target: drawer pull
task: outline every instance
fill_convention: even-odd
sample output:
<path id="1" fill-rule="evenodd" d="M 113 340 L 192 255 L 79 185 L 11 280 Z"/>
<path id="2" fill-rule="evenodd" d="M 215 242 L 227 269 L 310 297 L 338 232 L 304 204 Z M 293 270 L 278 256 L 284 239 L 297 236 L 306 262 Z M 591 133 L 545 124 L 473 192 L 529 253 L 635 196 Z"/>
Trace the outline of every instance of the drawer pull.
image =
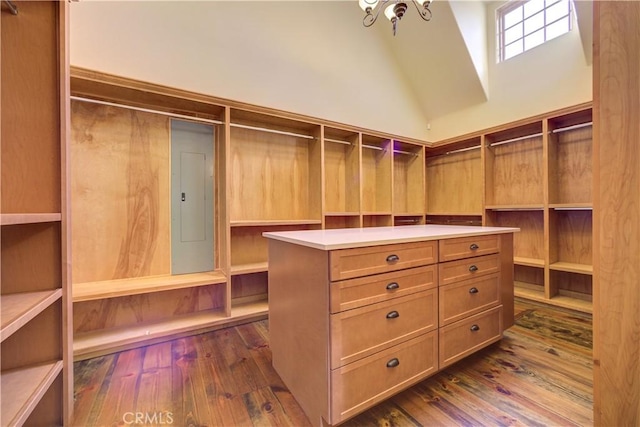
<path id="1" fill-rule="evenodd" d="M 471 272 L 476 272 L 478 269 L 479 268 L 475 265 L 471 265 L 468 270 Z"/>
<path id="2" fill-rule="evenodd" d="M 469 249 L 471 250 L 475 250 L 479 249 L 479 246 L 476 244 L 474 243 L 470 245 Z"/>
<path id="3" fill-rule="evenodd" d="M 395 254 L 394 254 L 387 256 L 386 261 L 389 263 L 393 263 L 399 261 L 399 256 Z"/>
<path id="4" fill-rule="evenodd" d="M 470 330 L 474 332 L 476 331 L 479 331 L 480 329 L 481 328 L 477 325 L 475 324 L 470 327 Z"/>
<path id="5" fill-rule="evenodd" d="M 397 282 L 392 282 L 388 284 L 387 283 L 386 289 L 388 290 L 392 290 L 399 289 L 400 286 L 399 285 Z"/>
<path id="6" fill-rule="evenodd" d="M 398 311 L 394 311 L 396 310 L 389 312 L 386 316 L 387 319 L 392 319 L 400 317 Z"/>
<path id="7" fill-rule="evenodd" d="M 389 368 L 394 368 L 400 365 L 399 360 L 400 359 L 394 358 L 390 360 L 389 360 L 386 365 Z"/>
<path id="8" fill-rule="evenodd" d="M 477 288 L 475 287 L 473 287 L 469 289 L 469 292 L 470 294 L 474 294 L 479 292 Z"/>

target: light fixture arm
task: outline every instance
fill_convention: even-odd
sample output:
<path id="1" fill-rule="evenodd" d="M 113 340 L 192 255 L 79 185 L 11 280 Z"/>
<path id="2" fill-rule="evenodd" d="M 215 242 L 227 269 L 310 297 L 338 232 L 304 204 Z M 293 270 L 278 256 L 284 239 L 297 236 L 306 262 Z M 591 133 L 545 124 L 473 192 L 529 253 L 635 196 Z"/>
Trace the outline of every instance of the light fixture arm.
<path id="1" fill-rule="evenodd" d="M 431 2 L 431 0 L 426 0 L 423 5 L 421 9 L 416 1 L 412 1 L 421 17 L 424 21 L 430 21 L 432 17 L 432 13 L 429 7 Z"/>
<path id="2" fill-rule="evenodd" d="M 390 0 L 381 0 L 380 3 L 376 9 L 376 14 L 373 13 L 373 7 L 367 7 L 365 11 L 366 14 L 363 19 L 363 24 L 365 27 L 369 27 L 373 25 L 376 21 L 381 11 L 384 10 L 385 6 Z M 365 0 L 365 3 L 370 3 L 368 2 Z M 376 4 L 374 1 L 374 8 Z"/>

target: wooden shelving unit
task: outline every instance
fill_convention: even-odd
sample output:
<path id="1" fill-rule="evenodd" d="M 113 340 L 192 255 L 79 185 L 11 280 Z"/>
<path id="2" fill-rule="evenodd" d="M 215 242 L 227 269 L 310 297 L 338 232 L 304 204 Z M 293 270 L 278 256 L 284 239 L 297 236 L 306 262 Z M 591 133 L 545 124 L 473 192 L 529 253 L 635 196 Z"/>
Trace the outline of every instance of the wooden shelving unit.
<path id="1" fill-rule="evenodd" d="M 445 223 L 464 218 L 455 214 L 467 213 L 467 208 L 454 201 L 447 202 L 456 191 L 464 195 L 455 200 L 476 200 L 473 206 L 481 205 L 483 221 L 485 225 L 519 227 L 522 232 L 514 234 L 514 275 L 516 296 L 591 313 L 592 279 L 592 203 L 591 186 L 592 178 L 591 105 L 580 105 L 446 141 L 427 149 L 427 222 Z M 479 155 L 474 153 L 478 145 L 482 146 Z M 483 197 L 477 197 L 476 193 L 481 193 L 484 185 Z M 472 171 L 483 171 L 472 176 Z"/>
<path id="2" fill-rule="evenodd" d="M 405 216 L 424 217 L 425 210 L 425 163 L 424 146 L 404 143 L 400 141 L 393 140 L 393 210 L 394 216 Z M 423 219 L 419 223 L 423 223 Z"/>
<path id="3" fill-rule="evenodd" d="M 323 126 L 324 156 L 323 162 L 324 168 L 324 228 L 351 228 L 360 226 L 360 160 L 361 156 L 360 139 L 360 133 L 327 126 Z"/>
<path id="4" fill-rule="evenodd" d="M 68 5 L 63 2 L 17 2 L 18 15 L 12 15 L 2 8 L 1 21 L 1 155 L 2 165 L 0 218 L 1 230 L 0 334 L 2 361 L 0 376 L 1 424 L 14 426 L 29 425 L 67 425 L 70 421 L 73 409 L 73 372 L 71 356 L 70 298 L 67 201 L 68 193 L 67 160 L 69 119 L 67 104 L 69 74 L 68 67 Z"/>

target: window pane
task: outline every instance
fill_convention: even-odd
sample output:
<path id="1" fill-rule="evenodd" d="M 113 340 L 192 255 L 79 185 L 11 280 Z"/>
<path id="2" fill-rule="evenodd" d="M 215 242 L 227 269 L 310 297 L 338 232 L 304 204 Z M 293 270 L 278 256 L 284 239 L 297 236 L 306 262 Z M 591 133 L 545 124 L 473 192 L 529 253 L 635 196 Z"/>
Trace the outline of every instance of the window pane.
<path id="1" fill-rule="evenodd" d="M 569 11 L 569 5 L 568 0 L 562 0 L 550 6 L 546 10 L 546 19 L 547 23 L 553 22 L 559 19 L 564 16 L 568 15 Z"/>
<path id="2" fill-rule="evenodd" d="M 542 13 L 540 13 L 529 18 L 525 20 L 524 25 L 525 29 L 523 34 L 529 34 L 544 27 L 544 17 Z"/>
<path id="3" fill-rule="evenodd" d="M 544 43 L 545 39 L 544 38 L 544 31 L 542 30 L 538 30 L 538 31 L 527 36 L 526 36 L 524 40 L 525 50 L 528 50 L 543 43 Z"/>
<path id="4" fill-rule="evenodd" d="M 519 23 L 519 24 L 509 29 L 505 32 L 504 39 L 504 45 L 509 44 L 518 39 L 523 37 L 522 27 L 522 23 Z"/>
<path id="5" fill-rule="evenodd" d="M 523 52 L 523 46 L 522 39 L 518 41 L 505 47 L 505 53 L 504 58 L 505 60 L 510 58 Z"/>
<path id="6" fill-rule="evenodd" d="M 504 15 L 504 28 L 508 28 L 522 20 L 522 7 L 519 7 Z"/>
<path id="7" fill-rule="evenodd" d="M 568 18 L 563 20 L 558 21 L 548 26 L 546 31 L 547 33 L 546 40 L 550 40 L 563 34 L 567 33 L 569 30 L 569 22 Z"/>
<path id="8" fill-rule="evenodd" d="M 544 0 L 531 0 L 524 4 L 524 17 L 526 18 L 532 15 L 537 12 L 541 11 L 544 7 Z"/>

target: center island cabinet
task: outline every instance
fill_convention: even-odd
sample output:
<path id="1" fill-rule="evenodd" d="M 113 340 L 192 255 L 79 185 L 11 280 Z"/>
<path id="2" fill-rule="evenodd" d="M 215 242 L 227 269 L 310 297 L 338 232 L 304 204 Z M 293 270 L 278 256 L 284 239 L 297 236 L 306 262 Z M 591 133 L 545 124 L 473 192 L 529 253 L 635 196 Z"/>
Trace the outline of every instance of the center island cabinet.
<path id="1" fill-rule="evenodd" d="M 273 366 L 314 425 L 337 425 L 501 338 L 504 330 L 514 323 L 513 234 L 519 228 L 428 225 L 411 226 L 272 232 L 262 234 L 268 239 L 269 327 Z"/>

